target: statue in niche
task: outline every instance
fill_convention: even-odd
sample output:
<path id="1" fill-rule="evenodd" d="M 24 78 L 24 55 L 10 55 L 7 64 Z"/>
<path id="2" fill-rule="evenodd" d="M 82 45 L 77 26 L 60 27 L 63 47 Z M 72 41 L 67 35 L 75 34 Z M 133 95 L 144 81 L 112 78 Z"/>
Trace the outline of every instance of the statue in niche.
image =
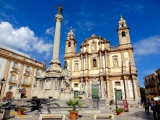
<path id="1" fill-rule="evenodd" d="M 64 69 L 68 69 L 67 68 L 68 65 L 66 60 L 65 59 L 64 65 Z"/>
<path id="2" fill-rule="evenodd" d="M 59 4 L 57 11 L 57 12 L 60 16 L 62 13 L 63 7 L 62 9 L 62 4 Z"/>
<path id="3" fill-rule="evenodd" d="M 118 62 L 117 58 L 114 58 L 113 62 L 114 66 L 118 66 Z"/>

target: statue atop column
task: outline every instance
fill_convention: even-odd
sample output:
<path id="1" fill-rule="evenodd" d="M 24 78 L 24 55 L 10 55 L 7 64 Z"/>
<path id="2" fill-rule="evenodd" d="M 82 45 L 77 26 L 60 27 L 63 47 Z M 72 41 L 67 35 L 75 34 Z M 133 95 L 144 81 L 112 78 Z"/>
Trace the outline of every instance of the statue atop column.
<path id="1" fill-rule="evenodd" d="M 57 12 L 60 16 L 62 13 L 63 7 L 62 9 L 62 4 L 59 4 L 57 11 Z"/>

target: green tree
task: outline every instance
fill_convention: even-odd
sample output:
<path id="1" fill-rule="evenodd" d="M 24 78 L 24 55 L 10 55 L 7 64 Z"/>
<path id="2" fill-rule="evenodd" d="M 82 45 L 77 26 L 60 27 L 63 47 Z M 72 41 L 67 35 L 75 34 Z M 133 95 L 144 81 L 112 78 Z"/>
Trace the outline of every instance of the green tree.
<path id="1" fill-rule="evenodd" d="M 146 102 L 146 97 L 145 88 L 144 87 L 140 87 L 141 100 L 141 103 Z"/>

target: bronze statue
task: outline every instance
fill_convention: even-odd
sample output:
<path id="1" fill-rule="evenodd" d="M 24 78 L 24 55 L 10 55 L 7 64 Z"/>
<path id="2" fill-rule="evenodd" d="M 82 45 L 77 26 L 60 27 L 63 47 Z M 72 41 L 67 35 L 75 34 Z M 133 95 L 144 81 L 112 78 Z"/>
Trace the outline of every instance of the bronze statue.
<path id="1" fill-rule="evenodd" d="M 62 6 L 60 3 L 57 10 L 58 14 L 62 15 L 60 14 L 62 14 L 62 9 L 63 11 Z"/>

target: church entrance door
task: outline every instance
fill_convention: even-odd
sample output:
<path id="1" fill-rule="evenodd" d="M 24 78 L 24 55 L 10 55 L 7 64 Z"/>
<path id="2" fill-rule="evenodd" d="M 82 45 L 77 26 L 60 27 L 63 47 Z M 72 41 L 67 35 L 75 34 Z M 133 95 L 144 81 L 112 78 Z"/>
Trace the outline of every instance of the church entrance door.
<path id="1" fill-rule="evenodd" d="M 93 100 L 98 99 L 99 99 L 99 85 L 92 85 L 92 98 Z"/>
<path id="2" fill-rule="evenodd" d="M 122 101 L 122 91 L 120 90 L 116 90 L 116 95 L 117 101 Z"/>
<path id="3" fill-rule="evenodd" d="M 74 98 L 78 98 L 78 91 L 74 91 Z"/>

